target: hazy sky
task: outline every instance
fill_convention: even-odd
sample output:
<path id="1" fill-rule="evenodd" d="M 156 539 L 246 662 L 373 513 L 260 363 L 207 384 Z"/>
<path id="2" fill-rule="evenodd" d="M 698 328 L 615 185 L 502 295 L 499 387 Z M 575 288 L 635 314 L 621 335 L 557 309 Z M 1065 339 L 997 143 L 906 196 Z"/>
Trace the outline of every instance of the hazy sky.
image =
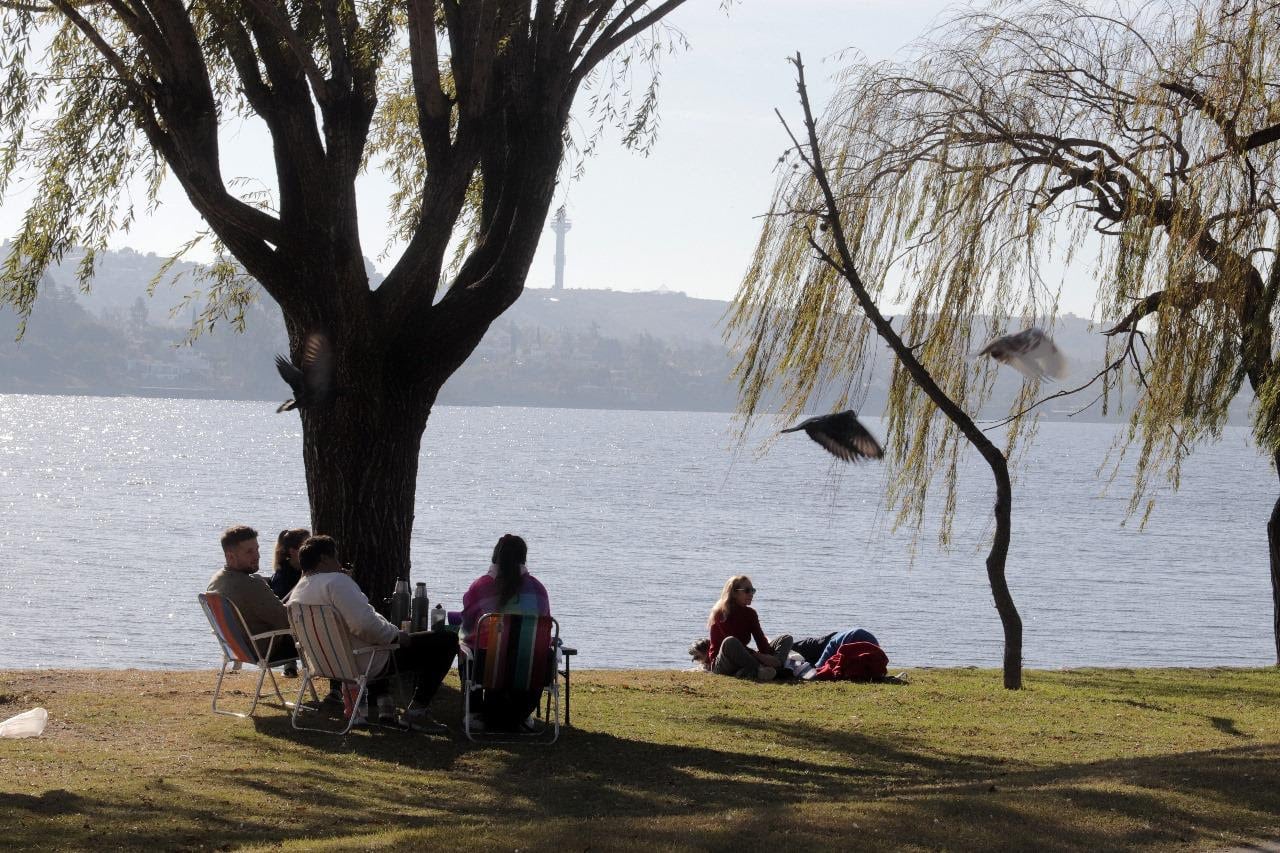
<path id="1" fill-rule="evenodd" d="M 556 204 L 565 203 L 573 226 L 567 240 L 567 287 L 651 290 L 663 287 L 703 298 L 731 299 L 746 267 L 774 186 L 774 166 L 788 141 L 773 111 L 777 107 L 794 123 L 798 114 L 793 71 L 786 58 L 798 51 L 803 54 L 815 102 L 823 104 L 841 63 L 836 54 L 851 48 L 873 59 L 891 58 L 941 20 L 950 3 L 939 0 L 740 0 L 726 13 L 718 0 L 691 0 L 667 19 L 687 35 L 690 49 L 663 58 L 660 100 L 660 132 L 648 157 L 622 149 L 615 136 L 602 141 L 580 180 L 565 180 L 558 189 Z M 169 182 L 158 215 L 138 222 L 117 244 L 162 254 L 173 252 L 200 224 L 175 182 Z M 228 129 L 224 139 L 224 173 L 270 181 L 269 158 L 264 157 L 265 135 L 254 125 Z M 361 228 L 365 250 L 384 271 L 394 260 L 378 258 L 385 244 L 385 184 L 374 175 L 360 184 Z M 554 279 L 554 235 L 546 232 L 527 281 L 530 287 L 549 287 Z M 1068 289 L 1061 309 L 1088 315 L 1092 290 L 1083 282 Z M 10 202 L 0 214 L 0 233 L 11 234 L 19 221 L 20 206 Z"/>

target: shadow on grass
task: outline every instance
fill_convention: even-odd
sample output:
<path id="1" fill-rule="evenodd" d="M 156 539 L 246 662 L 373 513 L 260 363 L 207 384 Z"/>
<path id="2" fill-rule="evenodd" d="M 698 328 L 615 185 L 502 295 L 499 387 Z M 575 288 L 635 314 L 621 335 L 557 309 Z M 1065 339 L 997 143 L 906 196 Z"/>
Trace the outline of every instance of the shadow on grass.
<path id="1" fill-rule="evenodd" d="M 397 846 L 413 847 L 449 839 L 509 844 L 517 837 L 536 848 L 587 844 L 608 849 L 681 848 L 749 850 L 785 848 L 850 849 L 924 848 L 1077 850 L 1167 846 L 1210 839 L 1251 824 L 1241 813 L 1256 815 L 1260 832 L 1280 807 L 1280 745 L 1269 744 L 1211 751 L 1037 767 L 1018 760 L 1012 743 L 1008 760 L 937 750 L 912 741 L 791 723 L 721 716 L 713 722 L 725 734 L 722 748 L 661 744 L 599 731 L 568 730 L 556 746 L 476 747 L 464 741 L 378 730 L 345 737 L 293 732 L 285 715 L 272 715 L 253 723 L 298 770 L 284 775 L 252 764 L 211 772 L 204 786 L 191 778 L 159 779 L 132 790 L 0 795 L 6 846 L 29 848 L 219 849 L 349 833 L 352 846 L 364 846 L 358 837 L 400 829 Z M 813 747 L 804 758 L 789 757 L 797 743 Z M 441 704 L 456 708 L 456 697 L 445 696 Z"/>
<path id="2" fill-rule="evenodd" d="M 1193 681 L 1178 676 L 1181 671 L 1175 670 L 1162 679 L 1158 671 L 1146 670 L 1141 671 L 1141 694 L 1143 702 L 1131 701 L 1133 705 L 1159 710 L 1166 710 L 1151 703 L 1151 700 L 1164 700 L 1172 702 L 1201 701 L 1217 705 L 1227 702 L 1270 703 L 1275 701 L 1277 687 L 1280 683 L 1280 668 L 1264 670 L 1205 670 L 1202 677 Z M 1125 695 L 1133 692 L 1138 673 L 1127 669 L 1086 670 L 1066 670 L 1055 675 L 1065 686 L 1095 690 L 1107 696 Z"/>

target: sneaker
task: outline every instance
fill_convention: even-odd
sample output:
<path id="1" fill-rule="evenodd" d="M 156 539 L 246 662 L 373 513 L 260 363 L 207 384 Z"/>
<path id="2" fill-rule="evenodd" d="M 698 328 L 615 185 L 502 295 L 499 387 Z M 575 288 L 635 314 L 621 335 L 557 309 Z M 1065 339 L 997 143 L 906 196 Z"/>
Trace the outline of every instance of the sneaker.
<path id="1" fill-rule="evenodd" d="M 545 729 L 545 724 L 534 715 L 530 715 L 516 727 L 516 733 L 525 736 L 533 736 L 542 734 Z"/>
<path id="2" fill-rule="evenodd" d="M 376 703 L 377 713 L 377 722 L 381 725 L 396 726 L 399 722 L 397 712 L 392 696 L 379 696 Z"/>
<path id="3" fill-rule="evenodd" d="M 437 733 L 445 733 L 449 731 L 448 726 L 432 718 L 427 708 L 410 706 L 400 717 L 399 722 L 402 727 L 416 732 Z"/>
<path id="4" fill-rule="evenodd" d="M 282 673 L 285 678 L 298 678 L 298 670 L 296 664 L 287 664 L 284 668 Z"/>
<path id="5" fill-rule="evenodd" d="M 777 674 L 777 672 L 775 668 L 767 666 L 760 666 L 757 671 L 756 676 L 756 680 L 760 682 L 766 682 L 774 680 Z"/>
<path id="6" fill-rule="evenodd" d="M 344 703 L 342 692 L 340 688 L 336 689 L 331 689 L 322 701 L 323 704 L 341 707 Z"/>

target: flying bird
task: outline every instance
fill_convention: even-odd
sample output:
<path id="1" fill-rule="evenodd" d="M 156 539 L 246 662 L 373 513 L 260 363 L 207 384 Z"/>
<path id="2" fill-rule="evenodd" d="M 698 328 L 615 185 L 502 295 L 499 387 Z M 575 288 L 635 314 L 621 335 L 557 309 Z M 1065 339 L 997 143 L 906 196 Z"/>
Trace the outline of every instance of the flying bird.
<path id="1" fill-rule="evenodd" d="M 854 410 L 840 412 L 810 418 L 797 425 L 780 432 L 787 433 L 804 430 L 808 436 L 842 461 L 855 462 L 864 459 L 880 459 L 884 455 L 881 446 L 872 435 L 859 421 Z"/>
<path id="2" fill-rule="evenodd" d="M 276 367 L 281 376 L 292 389 L 293 397 L 280 405 L 276 413 L 297 409 L 322 407 L 331 403 L 336 395 L 334 378 L 335 366 L 332 347 L 328 339 L 323 333 L 316 332 L 308 335 L 304 343 L 301 367 L 296 366 L 279 353 L 275 358 Z"/>
<path id="3" fill-rule="evenodd" d="M 1029 379 L 1040 379 L 1046 376 L 1056 379 L 1064 378 L 1068 371 L 1065 357 L 1044 331 L 1038 327 L 1032 326 L 1022 331 L 998 337 L 988 343 L 978 352 L 978 356 L 989 355 L 998 362 L 1013 367 Z"/>

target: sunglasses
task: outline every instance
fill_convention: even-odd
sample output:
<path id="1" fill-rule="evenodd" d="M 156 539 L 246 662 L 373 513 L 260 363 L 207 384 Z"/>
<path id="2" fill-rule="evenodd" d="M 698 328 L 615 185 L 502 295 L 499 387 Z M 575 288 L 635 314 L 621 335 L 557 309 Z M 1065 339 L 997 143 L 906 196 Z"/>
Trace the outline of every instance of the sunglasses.
<path id="1" fill-rule="evenodd" d="M 734 589 L 737 592 L 741 592 L 749 594 L 754 594 L 757 590 L 753 587 L 749 587 L 743 588 L 739 587 Z"/>

